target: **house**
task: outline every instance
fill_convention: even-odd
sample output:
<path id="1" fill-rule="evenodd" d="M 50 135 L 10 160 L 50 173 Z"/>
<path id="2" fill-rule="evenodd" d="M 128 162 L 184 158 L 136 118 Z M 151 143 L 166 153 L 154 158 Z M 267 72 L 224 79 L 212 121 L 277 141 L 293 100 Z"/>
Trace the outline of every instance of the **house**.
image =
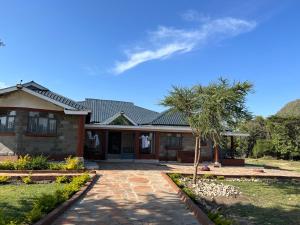
<path id="1" fill-rule="evenodd" d="M 190 128 L 182 115 L 169 110 L 160 113 L 137 106 L 130 102 L 95 99 L 88 98 L 83 101 L 77 102 L 68 98 L 55 93 L 43 86 L 32 81 L 24 84 L 20 84 L 0 90 L 0 159 L 4 157 L 28 154 L 35 155 L 42 154 L 54 159 L 61 159 L 67 156 L 72 155 L 89 159 L 101 159 L 118 160 L 123 159 L 134 160 L 167 160 L 192 161 L 194 152 L 194 139 Z M 212 160 L 213 154 L 211 143 L 203 140 L 201 154 L 202 160 Z"/>

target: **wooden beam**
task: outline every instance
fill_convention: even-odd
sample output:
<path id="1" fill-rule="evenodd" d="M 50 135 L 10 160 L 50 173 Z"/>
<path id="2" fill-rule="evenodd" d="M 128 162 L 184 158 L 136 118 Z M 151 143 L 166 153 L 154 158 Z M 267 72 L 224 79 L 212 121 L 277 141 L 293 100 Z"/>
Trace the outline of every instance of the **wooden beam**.
<path id="1" fill-rule="evenodd" d="M 77 149 L 76 153 L 77 157 L 83 157 L 84 153 L 84 144 L 85 132 L 84 134 L 85 129 L 84 124 L 85 126 L 85 116 L 79 116 L 78 119 L 78 128 L 77 135 L 78 133 L 77 142 Z"/>

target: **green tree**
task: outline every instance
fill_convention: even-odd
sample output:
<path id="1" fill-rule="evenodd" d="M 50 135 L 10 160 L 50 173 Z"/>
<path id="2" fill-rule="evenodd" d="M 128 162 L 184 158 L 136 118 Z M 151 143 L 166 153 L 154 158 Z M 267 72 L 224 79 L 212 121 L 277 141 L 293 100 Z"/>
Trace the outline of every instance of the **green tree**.
<path id="1" fill-rule="evenodd" d="M 276 116 L 271 116 L 273 117 L 268 118 L 267 126 L 269 130 L 271 139 L 277 155 L 277 157 L 288 159 L 300 158 L 300 119 L 293 117 L 284 118 Z"/>
<path id="2" fill-rule="evenodd" d="M 246 95 L 252 90 L 252 85 L 248 82 L 239 82 L 229 83 L 228 80 L 220 78 L 217 82 L 214 82 L 206 86 L 196 85 L 191 88 L 187 88 L 173 87 L 173 90 L 164 99 L 161 104 L 165 106 L 171 107 L 171 109 L 181 112 L 185 115 L 195 137 L 195 151 L 194 168 L 193 181 L 196 182 L 197 172 L 200 160 L 201 144 L 201 139 L 209 139 L 213 141 L 213 146 L 216 147 L 221 143 L 221 134 L 231 127 L 236 127 L 240 120 L 248 118 L 250 115 L 245 106 L 245 101 Z"/>
<path id="3" fill-rule="evenodd" d="M 250 136 L 245 139 L 239 139 L 238 142 L 238 148 L 237 146 L 238 151 L 242 151 L 246 150 L 246 157 L 249 157 L 252 153 L 257 140 L 261 140 L 265 139 L 269 136 L 268 134 L 268 130 L 266 125 L 266 121 L 263 117 L 259 116 L 257 116 L 252 119 L 243 121 L 238 125 L 238 129 L 242 132 L 248 133 L 249 135 Z"/>

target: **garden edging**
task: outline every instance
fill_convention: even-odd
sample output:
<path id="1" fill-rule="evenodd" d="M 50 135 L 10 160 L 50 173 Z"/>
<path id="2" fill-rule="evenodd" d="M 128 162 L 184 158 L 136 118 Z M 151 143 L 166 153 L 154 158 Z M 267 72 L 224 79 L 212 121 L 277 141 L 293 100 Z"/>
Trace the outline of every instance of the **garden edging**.
<path id="1" fill-rule="evenodd" d="M 77 192 L 69 199 L 60 205 L 45 216 L 40 220 L 37 222 L 33 224 L 36 225 L 48 225 L 52 224 L 54 220 L 58 218 L 60 215 L 64 213 L 66 209 L 67 209 L 72 205 L 89 190 L 89 188 L 93 185 L 97 178 L 97 174 L 93 174 L 90 181 L 89 181 Z"/>
<path id="2" fill-rule="evenodd" d="M 164 178 L 174 190 L 180 198 L 190 210 L 194 215 L 199 222 L 200 224 L 207 225 L 214 225 L 214 224 L 202 210 L 191 200 L 189 196 L 180 189 L 172 180 L 166 173 L 162 172 L 161 174 Z"/>

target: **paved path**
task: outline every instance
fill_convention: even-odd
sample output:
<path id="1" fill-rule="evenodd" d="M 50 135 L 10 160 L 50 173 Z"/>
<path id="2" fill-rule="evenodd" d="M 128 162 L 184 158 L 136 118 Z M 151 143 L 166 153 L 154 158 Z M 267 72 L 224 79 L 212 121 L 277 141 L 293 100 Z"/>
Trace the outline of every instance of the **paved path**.
<path id="1" fill-rule="evenodd" d="M 160 174 L 164 167 L 153 165 L 144 165 L 134 164 L 134 165 L 118 163 L 119 164 L 105 164 L 101 165 L 101 170 L 96 171 L 100 177 L 92 188 L 83 199 L 76 203 L 63 215 L 53 223 L 54 225 L 85 224 L 100 225 L 104 224 L 115 225 L 119 224 L 130 225 L 154 225 L 158 224 L 187 225 L 194 225 L 199 224 L 192 214 L 179 199 L 173 190 Z"/>

